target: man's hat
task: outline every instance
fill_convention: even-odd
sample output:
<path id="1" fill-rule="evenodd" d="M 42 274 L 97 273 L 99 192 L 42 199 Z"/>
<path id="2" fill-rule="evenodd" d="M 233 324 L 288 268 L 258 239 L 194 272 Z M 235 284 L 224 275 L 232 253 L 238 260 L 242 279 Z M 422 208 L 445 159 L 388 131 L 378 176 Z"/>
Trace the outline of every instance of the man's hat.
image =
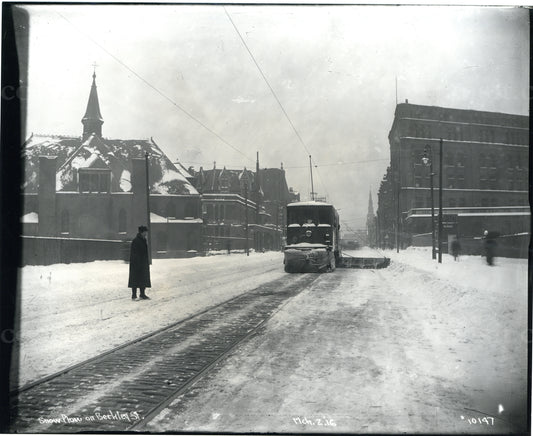
<path id="1" fill-rule="evenodd" d="M 138 232 L 141 233 L 149 230 L 148 229 L 146 226 L 142 225 L 138 227 Z"/>

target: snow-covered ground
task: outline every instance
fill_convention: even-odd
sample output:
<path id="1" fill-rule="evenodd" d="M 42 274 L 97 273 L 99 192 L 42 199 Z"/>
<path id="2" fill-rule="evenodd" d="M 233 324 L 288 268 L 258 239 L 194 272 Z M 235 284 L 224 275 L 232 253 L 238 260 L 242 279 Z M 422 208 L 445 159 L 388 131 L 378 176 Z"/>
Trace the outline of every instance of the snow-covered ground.
<path id="1" fill-rule="evenodd" d="M 524 414 L 527 380 L 527 260 L 496 258 L 496 266 L 488 267 L 480 256 L 462 256 L 458 262 L 446 254 L 441 265 L 432 260 L 428 249 L 383 252 L 392 259 L 390 267 L 382 270 L 341 270 L 321 275 L 315 284 L 292 299 L 267 323 L 265 331 L 237 349 L 210 375 L 196 384 L 194 394 L 185 402 L 173 404 L 147 428 L 154 431 L 295 432 L 347 432 L 354 433 L 387 432 L 462 433 L 516 431 L 517 417 Z M 149 301 L 132 302 L 127 285 L 128 264 L 117 262 L 25 267 L 21 270 L 22 298 L 20 377 L 21 385 L 173 322 L 263 283 L 284 276 L 281 252 L 249 255 L 235 254 L 203 258 L 154 260 Z M 484 418 L 487 414 L 494 418 L 494 425 L 471 423 L 474 418 Z M 365 250 L 346 254 L 373 256 L 377 253 Z M 311 426 L 319 421 L 331 425 Z"/>
<path id="2" fill-rule="evenodd" d="M 480 257 L 462 257 L 458 263 L 447 255 L 439 266 L 427 250 L 406 250 L 398 254 L 389 251 L 384 254 L 392 258 L 391 267 L 381 270 L 338 270 L 332 274 L 323 276 L 309 288 L 294 298 L 271 320 L 265 333 L 240 348 L 217 371 L 198 383 L 190 398 L 179 398 L 147 427 L 154 431 L 304 432 L 381 433 L 500 433 L 523 431 L 526 401 L 527 369 L 527 264 L 525 260 L 499 259 L 495 267 L 486 266 Z"/>
<path id="3" fill-rule="evenodd" d="M 58 264 L 46 266 L 26 266 L 20 271 L 21 293 L 21 310 L 19 334 L 20 343 L 19 386 L 55 372 L 158 329 L 190 316 L 198 312 L 283 275 L 281 252 L 222 255 L 184 259 L 154 259 L 151 269 L 152 288 L 146 290 L 152 300 L 140 301 L 131 301 L 131 290 L 127 288 L 129 264 L 119 261 L 99 261 L 81 264 Z"/>

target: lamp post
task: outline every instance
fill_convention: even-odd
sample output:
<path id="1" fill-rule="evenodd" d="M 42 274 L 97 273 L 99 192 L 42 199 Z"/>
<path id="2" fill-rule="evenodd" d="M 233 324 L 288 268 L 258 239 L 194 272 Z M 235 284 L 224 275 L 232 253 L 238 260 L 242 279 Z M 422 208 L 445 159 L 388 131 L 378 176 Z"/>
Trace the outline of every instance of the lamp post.
<path id="1" fill-rule="evenodd" d="M 431 210 L 431 219 L 432 241 L 432 259 L 436 259 L 435 227 L 434 218 L 434 192 L 433 179 L 434 175 L 433 168 L 433 158 L 432 149 L 427 143 L 424 149 L 424 154 L 422 158 L 422 162 L 427 166 L 429 165 L 430 173 L 430 178 Z"/>
<path id="2" fill-rule="evenodd" d="M 247 207 L 248 207 L 247 203 L 248 199 L 248 193 L 247 184 L 248 180 L 246 178 L 244 187 L 245 199 L 245 252 L 248 257 L 249 255 L 249 248 L 248 235 L 249 231 L 248 220 L 248 211 Z"/>
<path id="3" fill-rule="evenodd" d="M 145 153 L 145 160 L 146 182 L 146 211 L 147 215 L 146 219 L 147 221 L 146 225 L 148 228 L 147 241 L 149 262 L 150 266 L 152 263 L 152 246 L 151 242 L 152 242 L 151 236 L 150 213 L 150 205 L 149 201 L 150 197 L 149 180 L 149 159 L 150 155 L 147 150 Z"/>
<path id="4" fill-rule="evenodd" d="M 442 247 L 443 225 L 443 213 L 442 209 L 443 197 L 443 191 L 442 187 L 443 181 L 443 139 L 441 138 L 439 142 L 439 211 L 438 234 L 438 263 L 442 263 Z"/>

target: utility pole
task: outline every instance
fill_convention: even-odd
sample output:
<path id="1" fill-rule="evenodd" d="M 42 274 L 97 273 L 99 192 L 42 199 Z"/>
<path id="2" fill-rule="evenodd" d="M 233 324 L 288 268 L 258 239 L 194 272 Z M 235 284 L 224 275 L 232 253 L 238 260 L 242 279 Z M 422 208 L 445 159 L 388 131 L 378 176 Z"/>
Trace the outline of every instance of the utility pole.
<path id="1" fill-rule="evenodd" d="M 439 144 L 439 211 L 438 234 L 438 263 L 442 263 L 442 245 L 443 223 L 443 213 L 442 208 L 443 198 L 443 189 L 442 185 L 443 181 L 443 140 L 441 137 Z"/>
<path id="2" fill-rule="evenodd" d="M 146 197 L 147 225 L 148 231 L 147 238 L 148 254 L 149 260 L 149 264 L 152 264 L 151 240 L 150 212 L 149 197 L 150 197 L 149 184 L 149 155 L 148 150 L 145 154 L 145 158 L 146 180 Z"/>
<path id="3" fill-rule="evenodd" d="M 398 144 L 398 161 L 397 180 L 398 184 L 397 185 L 397 205 L 396 230 L 396 250 L 399 254 L 400 236 L 400 206 L 401 184 L 401 141 Z"/>
<path id="4" fill-rule="evenodd" d="M 260 208 L 259 210 L 260 204 L 260 190 L 259 167 L 259 152 L 255 152 L 257 153 L 256 166 L 256 194 L 255 199 L 256 203 L 255 216 L 255 222 L 256 226 L 260 225 Z M 261 240 L 261 236 L 260 238 L 261 233 L 257 231 L 258 227 L 256 228 L 257 240 L 255 244 L 255 249 L 260 252 L 262 248 Z"/>
<path id="5" fill-rule="evenodd" d="M 426 144 L 424 152 L 424 156 L 422 160 L 425 166 L 429 164 L 430 174 L 430 190 L 431 212 L 431 219 L 432 241 L 432 259 L 435 260 L 436 258 L 436 245 L 435 230 L 434 207 L 434 190 L 433 179 L 434 175 L 433 168 L 433 154 L 431 146 L 428 144 Z"/>
<path id="6" fill-rule="evenodd" d="M 248 228 L 248 211 L 247 207 L 248 195 L 247 180 L 246 178 L 244 187 L 245 189 L 245 251 L 247 256 L 249 256 L 248 233 L 249 231 Z"/>
<path id="7" fill-rule="evenodd" d="M 314 188 L 313 179 L 312 166 L 311 155 L 309 155 L 310 174 L 311 180 L 311 201 L 314 201 L 314 193 L 315 195 Z"/>

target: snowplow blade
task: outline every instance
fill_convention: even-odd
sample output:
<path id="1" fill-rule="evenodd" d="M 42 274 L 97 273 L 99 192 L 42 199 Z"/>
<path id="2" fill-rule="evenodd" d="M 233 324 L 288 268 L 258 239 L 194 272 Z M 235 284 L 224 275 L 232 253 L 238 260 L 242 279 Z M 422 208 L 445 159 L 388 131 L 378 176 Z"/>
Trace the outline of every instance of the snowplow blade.
<path id="1" fill-rule="evenodd" d="M 384 268 L 388 267 L 390 263 L 390 259 L 385 257 L 341 257 L 340 261 L 337 265 L 338 268 L 349 268 L 372 269 L 377 269 Z"/>

